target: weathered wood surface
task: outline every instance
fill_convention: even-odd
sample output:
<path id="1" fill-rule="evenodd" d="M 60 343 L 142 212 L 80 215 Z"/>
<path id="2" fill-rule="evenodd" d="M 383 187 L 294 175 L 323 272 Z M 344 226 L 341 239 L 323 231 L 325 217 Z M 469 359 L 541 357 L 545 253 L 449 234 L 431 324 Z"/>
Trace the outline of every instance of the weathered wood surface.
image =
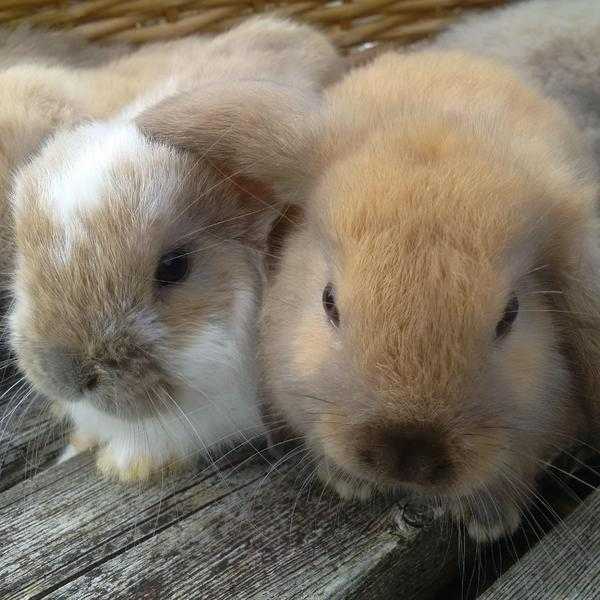
<path id="1" fill-rule="evenodd" d="M 35 398 L 29 400 L 25 406 L 26 410 L 19 410 L 20 407 L 8 403 L 4 407 L 0 406 L 0 492 L 6 490 L 52 464 L 55 460 L 64 444 L 64 437 L 62 429 L 51 416 L 46 406 L 42 403 L 38 403 Z"/>
<path id="2" fill-rule="evenodd" d="M 400 517 L 400 506 L 391 504 L 343 505 L 306 478 L 302 466 L 271 471 L 267 456 L 250 458 L 242 453 L 222 464 L 218 474 L 210 465 L 146 489 L 102 481 L 95 475 L 92 454 L 85 454 L 55 467 L 54 462 L 63 438 L 40 402 L 32 402 L 23 415 L 18 409 L 3 426 L 0 447 L 0 599 L 176 599 L 318 599 L 389 600 L 474 598 L 462 583 L 454 588 L 458 570 L 457 535 L 434 524 L 413 527 Z M 484 595 L 485 599 L 600 598 L 600 530 L 593 517 L 600 514 L 600 491 L 567 520 L 568 527 L 548 537 Z M 468 572 L 459 576 L 466 580 L 473 576 Z"/>
<path id="3" fill-rule="evenodd" d="M 429 562 L 419 568 L 414 551 L 417 545 L 432 551 L 435 531 L 395 530 L 393 512 L 382 507 L 369 511 L 354 506 L 342 510 L 328 498 L 300 501 L 293 512 L 296 490 L 282 479 L 261 487 L 265 469 L 257 463 L 224 471 L 222 480 L 216 475 L 180 482 L 173 489 L 145 491 L 108 485 L 97 480 L 83 456 L 16 487 L 0 499 L 5 525 L 0 528 L 4 549 L 0 570 L 3 574 L 0 598 L 136 598 L 233 598 L 350 597 L 361 588 L 369 571 L 386 563 L 393 573 L 385 573 L 389 582 L 401 583 L 405 597 L 426 598 L 436 586 L 432 578 L 423 575 L 432 569 Z M 440 557 L 428 557 L 439 569 Z M 437 582 L 443 581 L 444 572 L 439 572 Z"/>
<path id="4" fill-rule="evenodd" d="M 399 507 L 380 504 L 367 508 L 357 505 L 341 506 L 338 501 L 314 488 L 308 498 L 294 469 L 271 473 L 261 458 L 243 459 L 217 473 L 212 469 L 144 490 L 100 481 L 94 472 L 92 456 L 87 454 L 44 470 L 0 494 L 0 598 L 4 600 L 30 598 L 92 599 L 97 598 L 205 598 L 209 599 L 256 598 L 386 598 L 429 598 L 452 577 L 455 552 L 434 524 L 418 529 L 398 520 Z"/>
<path id="5" fill-rule="evenodd" d="M 480 600 L 598 600 L 600 596 L 600 490 L 590 495 L 564 522 L 550 533 L 515 565 L 496 581 L 485 593 L 480 596 Z"/>

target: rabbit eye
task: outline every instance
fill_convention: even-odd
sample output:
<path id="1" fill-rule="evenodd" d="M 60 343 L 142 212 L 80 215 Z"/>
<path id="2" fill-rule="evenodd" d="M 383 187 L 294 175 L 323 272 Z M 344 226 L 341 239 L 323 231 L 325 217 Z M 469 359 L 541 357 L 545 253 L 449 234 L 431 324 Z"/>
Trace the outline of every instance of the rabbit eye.
<path id="1" fill-rule="evenodd" d="M 510 330 L 517 316 L 519 308 L 519 302 L 517 297 L 514 293 L 506 306 L 502 319 L 496 324 L 496 337 L 497 339 L 505 336 Z"/>
<path id="2" fill-rule="evenodd" d="M 161 258 L 155 274 L 155 279 L 158 286 L 163 287 L 172 285 L 182 281 L 187 277 L 189 269 L 189 262 L 187 252 L 183 249 L 178 249 L 165 254 Z"/>
<path id="3" fill-rule="evenodd" d="M 334 289 L 330 282 L 323 290 L 322 299 L 324 309 L 330 323 L 333 327 L 338 327 L 340 318 L 339 316 L 339 312 L 336 305 Z"/>

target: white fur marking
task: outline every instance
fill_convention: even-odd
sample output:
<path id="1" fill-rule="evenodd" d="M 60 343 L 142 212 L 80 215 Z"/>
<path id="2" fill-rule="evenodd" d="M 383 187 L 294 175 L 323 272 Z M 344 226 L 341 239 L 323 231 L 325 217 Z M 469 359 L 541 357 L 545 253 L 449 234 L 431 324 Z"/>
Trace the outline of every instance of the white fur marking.
<path id="1" fill-rule="evenodd" d="M 52 213 L 65 225 L 72 224 L 80 210 L 90 211 L 99 206 L 107 198 L 106 189 L 110 184 L 109 173 L 112 167 L 126 158 L 134 159 L 142 154 L 147 144 L 146 140 L 135 126 L 125 123 L 111 122 L 85 125 L 71 134 L 69 153 L 62 164 L 62 168 L 50 173 L 48 203 Z"/>
<path id="2" fill-rule="evenodd" d="M 172 410 L 159 416 L 148 417 L 138 422 L 130 422 L 119 419 L 95 408 L 84 401 L 69 405 L 69 411 L 77 435 L 95 438 L 104 446 L 116 468 L 125 473 L 140 457 L 149 460 L 155 470 L 171 462 L 186 458 L 197 452 L 207 455 L 224 446 L 230 446 L 246 438 L 253 438 L 264 431 L 256 401 L 257 379 L 255 361 L 255 328 L 257 307 L 254 293 L 250 290 L 238 291 L 234 310 L 228 323 L 203 325 L 190 332 L 191 344 L 174 356 L 170 367 L 189 384 L 173 400 Z"/>

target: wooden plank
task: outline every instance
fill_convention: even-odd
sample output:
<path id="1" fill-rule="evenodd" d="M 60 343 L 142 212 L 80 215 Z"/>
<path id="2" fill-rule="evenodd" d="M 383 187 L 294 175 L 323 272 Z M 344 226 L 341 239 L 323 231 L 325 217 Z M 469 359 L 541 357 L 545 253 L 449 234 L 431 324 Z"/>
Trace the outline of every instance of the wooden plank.
<path id="1" fill-rule="evenodd" d="M 46 468 L 50 467 L 56 460 L 65 443 L 63 428 L 59 425 L 44 411 L 35 409 L 28 412 L 25 418 L 17 421 L 13 427 L 9 427 L 3 433 L 0 443 L 0 492 L 4 491 Z"/>
<path id="2" fill-rule="evenodd" d="M 22 383 L 19 376 L 13 376 L 2 381 L 0 388 L 4 390 L 0 395 L 0 493 L 52 464 L 55 460 L 64 444 L 65 425 L 61 425 L 51 416 L 48 403 L 38 396 L 31 394 L 27 395 L 25 390 L 21 390 Z"/>
<path id="3" fill-rule="evenodd" d="M 30 598 L 92 599 L 101 598 L 209 598 L 213 600 L 237 598 L 390 598 L 391 590 L 401 598 L 426 600 L 448 581 L 454 571 L 456 553 L 452 543 L 444 540 L 438 526 L 425 519 L 423 527 L 411 525 L 399 518 L 399 507 L 377 502 L 369 507 L 354 504 L 343 505 L 314 486 L 308 498 L 303 472 L 288 468 L 272 473 L 258 457 L 226 467 L 220 475 L 211 469 L 144 490 L 100 481 L 93 471 L 92 456 L 84 455 L 47 470 L 0 495 L 0 537 L 2 541 L 0 595 L 3 600 Z"/>
<path id="4" fill-rule="evenodd" d="M 600 596 L 600 503 L 600 489 L 590 495 L 565 521 L 551 532 L 516 564 L 503 575 L 484 593 L 480 596 L 480 600 L 513 600 L 517 599 L 538 600 L 597 600 Z"/>

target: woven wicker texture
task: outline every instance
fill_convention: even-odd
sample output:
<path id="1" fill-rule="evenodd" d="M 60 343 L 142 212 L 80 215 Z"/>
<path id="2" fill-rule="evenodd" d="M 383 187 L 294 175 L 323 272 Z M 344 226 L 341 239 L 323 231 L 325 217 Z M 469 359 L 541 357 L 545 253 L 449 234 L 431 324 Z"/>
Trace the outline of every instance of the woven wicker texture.
<path id="1" fill-rule="evenodd" d="M 275 2 L 259 0 L 16 0 L 0 0 L 0 24 L 14 24 L 25 22 L 40 26 L 75 30 L 89 39 L 106 39 L 137 43 L 167 39 L 198 32 L 217 32 L 228 28 L 241 19 L 254 14 L 272 12 L 293 17 L 323 28 L 341 49 L 350 50 L 369 44 L 401 44 L 411 42 L 437 32 L 467 10 L 480 9 L 505 4 L 507 0 L 295 0 Z"/>

